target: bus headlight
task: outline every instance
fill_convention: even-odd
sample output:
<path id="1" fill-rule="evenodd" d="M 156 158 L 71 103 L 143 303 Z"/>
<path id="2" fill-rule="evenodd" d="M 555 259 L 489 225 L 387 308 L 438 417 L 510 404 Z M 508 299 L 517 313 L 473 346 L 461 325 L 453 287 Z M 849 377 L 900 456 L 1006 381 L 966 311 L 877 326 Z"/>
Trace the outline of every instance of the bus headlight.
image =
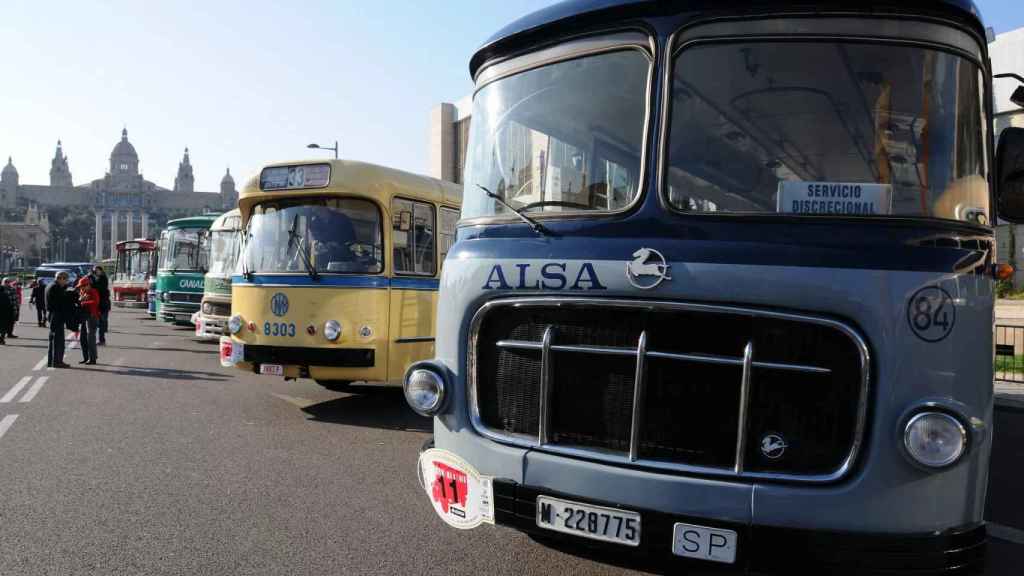
<path id="1" fill-rule="evenodd" d="M 202 310 L 203 314 L 208 315 L 212 314 L 212 306 L 210 302 L 204 302 L 202 305 Z"/>
<path id="2" fill-rule="evenodd" d="M 341 324 L 335 320 L 328 320 L 324 325 L 323 333 L 325 338 L 330 341 L 336 341 L 340 337 L 342 329 Z"/>
<path id="3" fill-rule="evenodd" d="M 446 397 L 445 381 L 435 368 L 426 363 L 412 366 L 403 381 L 404 396 L 411 408 L 420 415 L 431 417 L 438 413 L 443 407 Z"/>
<path id="4" fill-rule="evenodd" d="M 242 330 L 244 323 L 243 318 L 239 315 L 233 315 L 228 321 L 227 325 L 228 329 L 231 334 L 238 334 Z"/>
<path id="5" fill-rule="evenodd" d="M 904 430 L 904 445 L 909 456 L 917 463 L 930 468 L 944 468 L 957 462 L 966 450 L 967 444 L 967 431 L 957 418 L 945 413 L 928 411 L 916 414 L 908 420 Z"/>

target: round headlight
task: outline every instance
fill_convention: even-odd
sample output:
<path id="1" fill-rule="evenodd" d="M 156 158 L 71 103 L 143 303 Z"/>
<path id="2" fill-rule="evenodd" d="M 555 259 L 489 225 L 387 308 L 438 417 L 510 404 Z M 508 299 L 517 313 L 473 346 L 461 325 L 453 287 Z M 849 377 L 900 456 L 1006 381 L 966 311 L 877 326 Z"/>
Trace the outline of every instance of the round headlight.
<path id="1" fill-rule="evenodd" d="M 165 291 L 160 294 L 160 299 L 163 303 L 168 301 L 168 293 L 169 292 Z"/>
<path id="2" fill-rule="evenodd" d="M 324 325 L 323 333 L 325 338 L 330 341 L 336 341 L 340 337 L 342 328 L 340 323 L 334 320 L 328 320 Z"/>
<path id="3" fill-rule="evenodd" d="M 435 371 L 427 368 L 418 368 L 410 371 L 403 383 L 405 398 L 412 409 L 421 415 L 430 417 L 439 412 L 444 403 L 445 395 L 444 379 Z"/>
<path id="4" fill-rule="evenodd" d="M 212 310 L 212 305 L 208 302 L 204 302 L 202 305 L 202 310 L 203 314 L 207 314 L 207 315 L 211 314 Z"/>
<path id="5" fill-rule="evenodd" d="M 904 445 L 908 453 L 914 461 L 930 468 L 940 468 L 952 465 L 961 457 L 967 447 L 967 434 L 963 425 L 953 416 L 940 412 L 922 412 L 909 419 L 904 431 Z"/>
<path id="6" fill-rule="evenodd" d="M 231 334 L 235 334 L 239 333 L 242 329 L 244 324 L 242 317 L 238 315 L 233 315 L 228 321 L 227 325 L 228 329 Z"/>

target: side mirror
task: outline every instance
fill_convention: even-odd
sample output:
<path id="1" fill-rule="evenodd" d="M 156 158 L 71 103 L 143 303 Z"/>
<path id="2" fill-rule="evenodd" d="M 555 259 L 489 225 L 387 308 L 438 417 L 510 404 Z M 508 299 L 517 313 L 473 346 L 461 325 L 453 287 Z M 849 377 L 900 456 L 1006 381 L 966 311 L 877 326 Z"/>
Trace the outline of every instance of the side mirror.
<path id="1" fill-rule="evenodd" d="M 1003 130 L 1000 136 L 996 157 L 996 181 L 998 196 L 998 217 L 1014 223 L 1024 223 L 1024 128 L 1011 127 Z"/>

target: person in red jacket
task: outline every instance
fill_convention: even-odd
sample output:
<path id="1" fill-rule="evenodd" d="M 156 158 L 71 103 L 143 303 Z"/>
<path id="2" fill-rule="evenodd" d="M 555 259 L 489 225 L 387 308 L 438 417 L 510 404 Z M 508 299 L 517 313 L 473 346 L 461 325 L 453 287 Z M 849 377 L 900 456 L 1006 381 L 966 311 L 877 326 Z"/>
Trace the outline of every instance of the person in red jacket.
<path id="1" fill-rule="evenodd" d="M 92 287 L 91 282 L 88 276 L 84 276 L 78 281 L 80 320 L 80 345 L 83 355 L 83 359 L 80 364 L 96 365 L 97 361 L 97 324 L 100 317 L 100 296 L 98 291 Z"/>

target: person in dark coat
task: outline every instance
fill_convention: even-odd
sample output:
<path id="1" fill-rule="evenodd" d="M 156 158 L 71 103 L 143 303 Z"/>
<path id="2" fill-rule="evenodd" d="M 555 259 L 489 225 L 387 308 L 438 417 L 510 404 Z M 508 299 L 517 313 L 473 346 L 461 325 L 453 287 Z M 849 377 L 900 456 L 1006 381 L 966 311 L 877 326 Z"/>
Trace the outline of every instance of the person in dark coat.
<path id="1" fill-rule="evenodd" d="M 11 289 L 6 286 L 6 284 L 0 283 L 0 345 L 5 344 L 7 332 L 14 319 L 12 302 Z"/>
<path id="2" fill-rule="evenodd" d="M 66 324 L 71 320 L 72 312 L 69 293 L 66 288 L 69 274 L 65 271 L 59 271 L 54 280 L 45 290 L 45 306 L 48 311 L 50 323 L 48 355 L 48 366 L 55 368 L 71 368 L 64 361 L 64 336 Z"/>
<path id="3" fill-rule="evenodd" d="M 12 315 L 5 327 L 6 336 L 9 338 L 17 338 L 14 332 L 15 327 L 20 315 L 21 297 L 21 291 L 13 277 L 3 278 L 3 285 L 5 286 L 7 295 L 10 302 L 11 310 Z"/>
<path id="4" fill-rule="evenodd" d="M 47 315 L 46 306 L 46 298 L 45 293 L 46 287 L 42 279 L 37 277 L 31 286 L 30 304 L 35 306 L 37 313 L 37 319 L 39 327 L 45 327 Z"/>
<path id="5" fill-rule="evenodd" d="M 90 275 L 91 286 L 99 293 L 99 312 L 100 314 L 97 325 L 98 329 L 98 345 L 106 345 L 106 334 L 108 327 L 108 317 L 111 306 L 111 298 L 109 286 L 109 281 L 102 266 L 97 265 L 93 269 Z"/>

